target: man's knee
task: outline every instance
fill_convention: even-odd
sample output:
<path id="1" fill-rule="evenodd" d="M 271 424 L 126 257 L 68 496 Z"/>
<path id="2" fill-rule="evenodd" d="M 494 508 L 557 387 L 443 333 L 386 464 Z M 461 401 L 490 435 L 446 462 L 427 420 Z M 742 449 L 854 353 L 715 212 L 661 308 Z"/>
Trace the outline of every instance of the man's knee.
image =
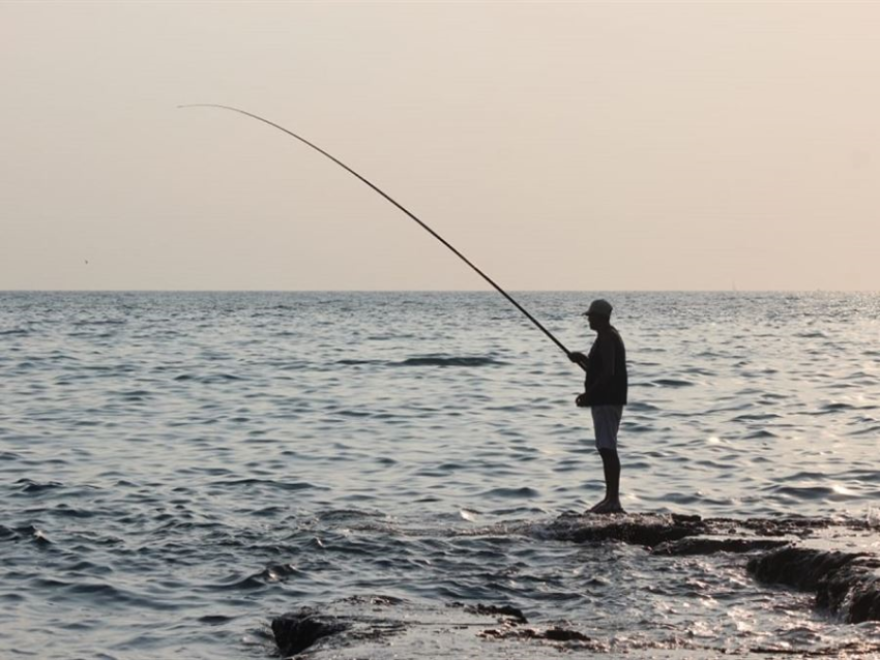
<path id="1" fill-rule="evenodd" d="M 603 447 L 598 449 L 599 452 L 603 459 L 607 458 L 608 459 L 614 459 L 618 458 L 617 448 L 607 448 Z"/>

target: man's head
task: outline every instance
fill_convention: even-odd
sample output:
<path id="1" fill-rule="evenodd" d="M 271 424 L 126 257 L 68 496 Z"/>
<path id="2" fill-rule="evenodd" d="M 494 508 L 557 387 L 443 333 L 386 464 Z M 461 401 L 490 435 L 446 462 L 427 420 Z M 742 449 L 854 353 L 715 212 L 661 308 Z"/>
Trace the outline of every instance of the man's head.
<path id="1" fill-rule="evenodd" d="M 613 308 L 609 302 L 603 299 L 597 299 L 591 302 L 589 309 L 584 314 L 588 319 L 590 328 L 595 330 L 610 325 L 610 318 Z"/>

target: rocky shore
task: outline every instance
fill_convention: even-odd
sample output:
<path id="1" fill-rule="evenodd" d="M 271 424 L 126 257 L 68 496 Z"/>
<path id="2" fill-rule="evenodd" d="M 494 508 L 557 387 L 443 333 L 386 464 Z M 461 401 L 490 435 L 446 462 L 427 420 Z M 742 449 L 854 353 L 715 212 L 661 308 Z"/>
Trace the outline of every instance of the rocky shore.
<path id="1" fill-rule="evenodd" d="M 603 516 L 566 514 L 550 521 L 508 523 L 503 532 L 577 544 L 619 543 L 640 546 L 653 556 L 662 557 L 727 554 L 741 562 L 754 581 L 812 593 L 812 605 L 849 624 L 880 620 L 880 558 L 876 555 L 878 531 L 870 521 L 821 519 L 796 517 L 742 520 L 668 514 L 636 514 Z M 523 612 L 507 603 L 465 604 L 455 602 L 427 605 L 374 595 L 339 600 L 320 607 L 303 607 L 275 618 L 270 625 L 279 651 L 284 658 L 322 650 L 320 657 L 392 657 L 386 652 L 394 645 L 396 653 L 409 648 L 405 656 L 431 656 L 431 646 L 444 649 L 433 656 L 510 657 L 511 645 L 538 643 L 573 650 L 608 651 L 606 643 L 582 631 L 558 625 L 532 626 Z M 697 643 L 682 651 L 698 655 L 677 657 L 700 657 Z M 498 534 L 498 527 L 483 531 Z"/>

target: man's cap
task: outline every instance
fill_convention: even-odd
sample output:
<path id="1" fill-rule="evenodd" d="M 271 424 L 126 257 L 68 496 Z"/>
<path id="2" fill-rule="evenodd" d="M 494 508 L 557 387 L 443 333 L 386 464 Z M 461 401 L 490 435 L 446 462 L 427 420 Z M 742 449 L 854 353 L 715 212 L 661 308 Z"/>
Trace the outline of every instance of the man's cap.
<path id="1" fill-rule="evenodd" d="M 582 315 L 587 316 L 594 315 L 610 317 L 613 309 L 612 305 L 607 301 L 603 299 L 597 299 L 591 302 L 589 309 Z"/>

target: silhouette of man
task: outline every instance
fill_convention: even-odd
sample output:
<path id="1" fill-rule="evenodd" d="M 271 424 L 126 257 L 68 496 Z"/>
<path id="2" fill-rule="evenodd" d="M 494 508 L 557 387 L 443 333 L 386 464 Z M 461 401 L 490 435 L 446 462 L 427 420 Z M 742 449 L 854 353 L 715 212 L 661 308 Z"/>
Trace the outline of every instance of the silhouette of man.
<path id="1" fill-rule="evenodd" d="M 590 328 L 596 332 L 597 336 L 588 355 L 577 352 L 570 353 L 569 358 L 586 369 L 585 391 L 576 398 L 576 406 L 591 408 L 596 446 L 602 458 L 606 488 L 605 498 L 588 511 L 594 513 L 624 513 L 619 496 L 619 486 L 621 466 L 617 451 L 617 436 L 624 406 L 627 402 L 628 383 L 625 347 L 620 335 L 610 322 L 613 306 L 605 300 L 599 299 L 593 301 L 584 316 L 588 318 Z"/>

